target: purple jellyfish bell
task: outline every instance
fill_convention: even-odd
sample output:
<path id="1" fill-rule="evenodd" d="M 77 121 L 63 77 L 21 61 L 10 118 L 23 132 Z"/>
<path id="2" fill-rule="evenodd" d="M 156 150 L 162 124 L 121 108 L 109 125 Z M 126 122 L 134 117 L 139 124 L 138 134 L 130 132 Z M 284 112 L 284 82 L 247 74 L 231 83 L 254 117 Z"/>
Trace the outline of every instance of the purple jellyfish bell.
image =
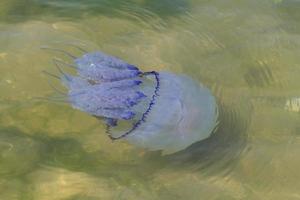
<path id="1" fill-rule="evenodd" d="M 103 119 L 107 126 L 106 131 L 108 135 L 112 140 L 125 139 L 130 143 L 143 148 L 151 150 L 163 150 L 163 153 L 168 154 L 182 150 L 194 143 L 209 137 L 216 125 L 218 115 L 216 102 L 209 90 L 185 75 L 179 75 L 168 72 L 142 72 L 135 66 L 127 63 L 115 57 L 99 52 L 85 53 L 82 57 L 75 58 L 74 62 L 77 72 L 76 76 L 63 73 L 61 79 L 64 85 L 68 90 L 68 100 L 73 107 L 96 117 Z"/>

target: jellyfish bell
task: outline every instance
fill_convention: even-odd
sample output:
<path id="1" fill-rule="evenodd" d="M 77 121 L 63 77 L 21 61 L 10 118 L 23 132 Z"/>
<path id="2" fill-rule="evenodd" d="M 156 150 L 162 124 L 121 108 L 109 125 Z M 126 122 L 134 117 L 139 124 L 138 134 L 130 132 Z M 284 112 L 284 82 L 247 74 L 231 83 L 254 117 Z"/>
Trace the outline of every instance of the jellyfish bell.
<path id="1" fill-rule="evenodd" d="M 170 154 L 184 149 L 194 143 L 209 137 L 217 123 L 218 112 L 215 98 L 207 88 L 187 76 L 163 71 L 159 72 L 152 71 L 148 72 L 143 72 L 137 67 L 127 63 L 118 58 L 99 52 L 93 52 L 74 59 L 74 63 L 77 73 L 76 75 L 72 75 L 62 72 L 61 79 L 64 85 L 68 90 L 67 98 L 72 107 L 88 113 L 98 118 L 104 119 L 108 136 L 113 140 L 123 139 L 136 146 L 150 150 L 162 150 L 164 154 Z"/>
<path id="2" fill-rule="evenodd" d="M 158 92 L 159 95 L 156 100 L 144 123 L 143 123 L 124 139 L 137 146 L 151 150 L 163 150 L 163 154 L 170 154 L 184 149 L 194 143 L 209 137 L 217 123 L 217 107 L 215 99 L 207 88 L 199 84 L 187 76 L 174 74 L 167 72 L 159 72 L 160 82 L 160 89 Z"/>

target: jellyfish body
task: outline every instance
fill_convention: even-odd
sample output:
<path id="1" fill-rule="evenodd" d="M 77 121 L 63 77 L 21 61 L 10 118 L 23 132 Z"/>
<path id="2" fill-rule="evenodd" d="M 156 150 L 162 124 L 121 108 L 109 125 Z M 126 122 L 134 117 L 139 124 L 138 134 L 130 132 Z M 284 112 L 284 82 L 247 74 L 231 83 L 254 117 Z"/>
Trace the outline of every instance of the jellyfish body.
<path id="1" fill-rule="evenodd" d="M 208 89 L 186 76 L 173 74 L 168 72 L 160 72 L 160 86 L 159 95 L 151 111 L 147 117 L 146 123 L 142 123 L 135 131 L 128 135 L 125 139 L 132 144 L 151 150 L 163 150 L 166 155 L 184 149 L 194 143 L 209 137 L 217 123 L 217 105 L 215 99 Z"/>
<path id="2" fill-rule="evenodd" d="M 217 105 L 214 97 L 207 88 L 185 75 L 179 75 L 168 72 L 142 72 L 135 66 L 127 63 L 115 57 L 107 55 L 101 52 L 88 53 L 74 60 L 77 72 L 75 76 L 63 73 L 61 79 L 63 83 L 68 90 L 68 100 L 73 107 L 80 110 L 88 113 L 98 118 L 103 118 L 107 126 L 107 133 L 111 139 L 115 140 L 119 139 L 123 139 L 134 145 L 151 150 L 161 150 L 165 153 L 173 153 L 184 149 L 194 143 L 209 137 L 217 123 Z"/>

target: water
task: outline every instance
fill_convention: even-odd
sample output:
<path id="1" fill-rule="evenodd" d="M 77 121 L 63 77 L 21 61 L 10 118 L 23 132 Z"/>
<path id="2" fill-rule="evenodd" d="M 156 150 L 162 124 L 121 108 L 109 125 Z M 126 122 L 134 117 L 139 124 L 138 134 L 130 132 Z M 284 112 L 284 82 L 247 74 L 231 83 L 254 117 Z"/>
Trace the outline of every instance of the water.
<path id="1" fill-rule="evenodd" d="M 300 128 L 299 124 L 300 98 L 299 86 L 300 64 L 300 0 L 248 0 L 244 1 L 168 0 L 102 0 L 72 1 L 20 0 L 1 0 L 0 5 L 0 185 L 0 200 L 87 200 L 110 199 L 192 199 L 231 200 L 235 199 L 294 200 L 300 199 L 300 158 Z M 44 45 L 66 49 L 75 54 L 79 52 L 66 43 L 83 45 L 89 51 L 98 49 L 121 58 L 139 66 L 144 70 L 165 70 L 186 74 L 208 86 L 217 99 L 220 109 L 220 123 L 217 132 L 207 140 L 197 143 L 186 150 L 172 155 L 161 156 L 159 152 L 147 152 L 121 141 L 112 143 L 104 132 L 104 126 L 97 120 L 62 103 L 47 102 L 37 99 L 54 93 L 47 80 L 53 81 L 54 85 L 61 88 L 56 81 L 40 73 L 44 70 L 56 73 L 51 59 L 62 55 L 39 49 Z"/>

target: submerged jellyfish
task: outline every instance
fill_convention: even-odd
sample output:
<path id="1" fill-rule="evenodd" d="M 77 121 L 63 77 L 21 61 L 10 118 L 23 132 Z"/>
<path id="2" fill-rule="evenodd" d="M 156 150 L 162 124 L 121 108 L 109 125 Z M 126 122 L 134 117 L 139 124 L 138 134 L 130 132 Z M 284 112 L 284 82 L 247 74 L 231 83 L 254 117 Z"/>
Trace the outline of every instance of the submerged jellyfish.
<path id="1" fill-rule="evenodd" d="M 73 64 L 77 74 L 73 75 L 62 72 L 61 81 L 68 90 L 67 97 L 69 103 L 75 108 L 87 113 L 104 121 L 106 125 L 106 132 L 112 140 L 123 139 L 134 145 L 150 150 L 161 150 L 166 154 L 173 153 L 184 149 L 194 143 L 209 137 L 217 123 L 218 112 L 215 98 L 207 88 L 185 75 L 180 75 L 168 72 L 158 72 L 154 71 L 146 72 L 141 71 L 138 67 L 127 63 L 118 58 L 106 54 L 101 52 L 86 53 L 80 57 L 73 57 Z"/>

